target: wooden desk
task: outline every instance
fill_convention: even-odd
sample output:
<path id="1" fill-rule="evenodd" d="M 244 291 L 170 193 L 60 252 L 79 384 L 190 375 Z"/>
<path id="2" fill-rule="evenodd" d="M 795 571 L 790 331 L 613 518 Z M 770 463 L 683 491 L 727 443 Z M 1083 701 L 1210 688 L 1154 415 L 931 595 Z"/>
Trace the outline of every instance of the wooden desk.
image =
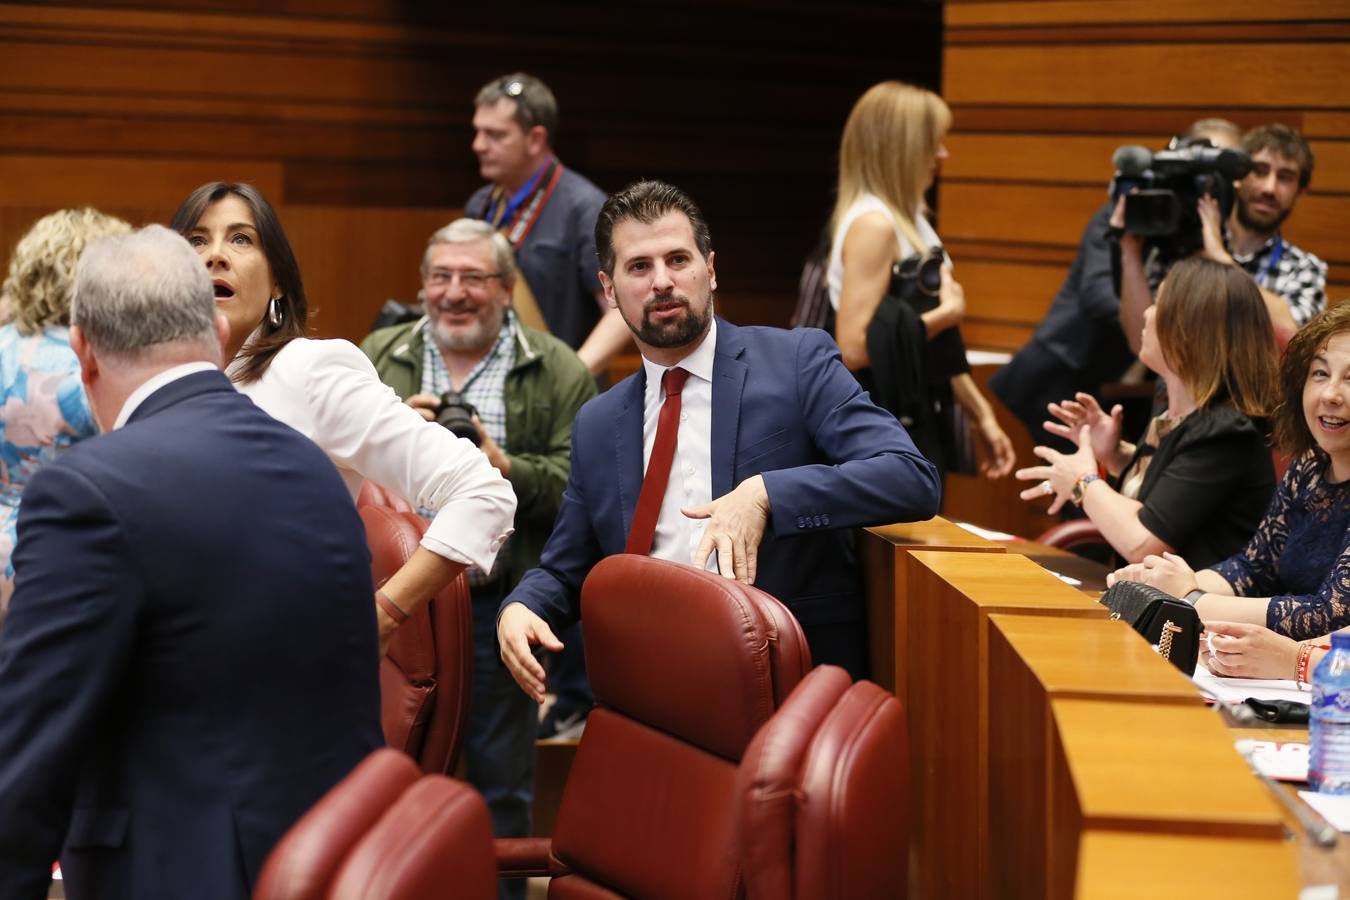
<path id="1" fill-rule="evenodd" d="M 1015 541 L 1005 544 L 1009 552 L 1026 556 L 1045 568 L 1076 579 L 1082 582 L 1078 589 L 1087 593 L 1098 594 L 1106 589 L 1106 575 L 1112 571 L 1111 567 L 1067 551 L 1030 541 Z"/>
<path id="2" fill-rule="evenodd" d="M 912 897 L 977 897 L 984 886 L 988 852 L 988 618 L 992 613 L 1105 619 L 1106 609 L 1052 576 L 1027 558 L 1013 554 L 907 551 L 905 560 L 908 607 L 910 659 L 908 702 L 911 766 Z"/>
<path id="3" fill-rule="evenodd" d="M 896 524 L 865 529 L 860 536 L 860 555 L 862 559 L 866 594 L 871 679 L 897 695 L 903 702 L 907 700 L 906 674 L 911 653 L 907 641 L 909 589 L 905 582 L 904 554 L 911 550 L 933 550 L 1002 553 L 1006 545 L 982 538 L 939 516 L 921 522 Z"/>
<path id="4" fill-rule="evenodd" d="M 991 831 L 989 879 L 999 897 L 1040 898 L 1047 896 L 1051 856 L 1049 801 L 1054 750 L 1059 741 L 1050 704 L 1056 698 L 1104 698 L 1143 703 L 1166 703 L 1203 708 L 1203 702 L 1192 682 L 1154 652 L 1145 640 L 1122 622 L 1079 618 L 1056 618 L 991 614 L 988 651 L 989 703 L 989 816 Z M 1000 829 L 998 823 L 1017 823 L 1017 827 Z"/>
<path id="5" fill-rule="evenodd" d="M 1302 824 L 1292 812 L 1281 806 L 1280 811 L 1287 830 L 1297 844 L 1300 880 L 1304 886 L 1338 884 L 1342 897 L 1350 897 L 1350 834 L 1341 834 L 1337 844 L 1331 848 L 1320 847 L 1310 840 Z M 1308 742 L 1308 730 L 1305 726 L 1265 724 L 1250 726 L 1234 726 L 1226 714 L 1224 718 L 1229 725 L 1229 735 L 1235 741 L 1241 738 L 1268 741 L 1285 741 Z M 1277 788 L 1297 804 L 1303 802 L 1297 795 L 1299 790 L 1308 789 L 1305 783 L 1278 783 Z"/>
<path id="6" fill-rule="evenodd" d="M 1173 836 L 1265 842 L 1274 867 L 1267 873 L 1275 883 L 1295 887 L 1299 880 L 1292 845 L 1285 841 L 1279 808 L 1232 747 L 1232 735 L 1214 710 L 1183 705 L 1083 699 L 1058 699 L 1050 703 L 1059 740 L 1055 743 L 1049 801 L 1051 842 L 1049 895 L 1095 897 L 1125 871 L 1137 886 L 1135 896 L 1172 896 L 1158 890 L 1150 879 L 1176 878 L 1164 867 L 1152 872 L 1139 857 L 1137 866 L 1121 865 L 1131 857 L 1119 857 L 1113 870 L 1093 859 L 1079 871 L 1085 841 L 1098 854 L 1087 837 L 1095 833 Z M 1226 863 L 1231 868 L 1248 868 L 1239 842 L 1227 852 Z M 1171 867 L 1190 867 L 1190 861 L 1183 855 L 1169 858 Z"/>
<path id="7" fill-rule="evenodd" d="M 1224 898 L 1228 900 L 1274 900 L 1297 897 L 1300 889 L 1290 865 L 1290 850 L 1286 843 L 1268 839 L 1230 838 L 1095 831 L 1082 836 L 1074 896 L 1096 900 L 1137 900 L 1141 898 Z"/>

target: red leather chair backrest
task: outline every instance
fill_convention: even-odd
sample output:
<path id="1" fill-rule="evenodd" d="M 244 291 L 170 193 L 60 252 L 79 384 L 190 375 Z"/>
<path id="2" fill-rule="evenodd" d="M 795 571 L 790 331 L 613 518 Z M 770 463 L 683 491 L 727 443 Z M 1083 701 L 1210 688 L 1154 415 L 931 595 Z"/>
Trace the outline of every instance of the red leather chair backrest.
<path id="1" fill-rule="evenodd" d="M 455 767 L 467 720 L 472 660 L 472 610 L 466 579 L 461 575 L 397 629 L 380 667 L 382 724 L 387 744 L 407 752 L 429 773 L 447 773 Z M 372 577 L 380 585 L 401 567 L 416 550 L 426 523 L 413 512 L 397 512 L 388 507 L 370 504 L 359 507 L 372 557 Z"/>
<path id="2" fill-rule="evenodd" d="M 468 785 L 443 776 L 427 775 L 406 790 L 349 854 L 335 880 L 330 900 L 423 900 L 448 896 L 461 900 L 494 900 L 497 896 L 497 880 L 493 854 L 493 833 L 487 808 L 481 797 Z"/>
<path id="3" fill-rule="evenodd" d="M 661 897 L 732 897 L 739 891 L 740 875 L 735 844 L 735 771 L 749 742 L 809 666 L 805 642 L 791 615 L 769 596 L 708 572 L 648 557 L 621 555 L 607 558 L 594 568 L 581 590 L 588 674 L 596 701 L 571 768 L 553 836 L 552 854 L 573 872 L 550 883 L 550 897 L 623 895 Z"/>
<path id="4" fill-rule="evenodd" d="M 811 671 L 755 736 L 745 753 L 737 774 L 736 792 L 740 805 L 737 842 L 741 855 L 748 900 L 789 900 L 793 896 L 796 795 L 803 762 L 819 727 L 852 684 L 845 669 L 823 665 Z"/>
<path id="5" fill-rule="evenodd" d="M 903 709 L 896 698 L 871 682 L 861 681 L 850 687 L 821 724 L 806 754 L 799 777 L 795 834 L 795 900 L 819 900 L 864 897 L 903 897 L 907 881 L 908 825 L 908 784 L 907 727 Z"/>
<path id="6" fill-rule="evenodd" d="M 422 775 L 421 771 L 405 753 L 385 748 L 372 753 L 300 819 L 281 839 L 266 860 L 253 893 L 253 900 L 324 900 L 343 861 L 352 849 L 402 793 Z"/>
<path id="7" fill-rule="evenodd" d="M 399 496 L 390 492 L 375 482 L 367 480 L 363 483 L 358 495 L 357 502 L 358 507 L 369 505 L 382 506 L 390 508 L 397 512 L 416 512 L 415 507 L 410 503 Z"/>

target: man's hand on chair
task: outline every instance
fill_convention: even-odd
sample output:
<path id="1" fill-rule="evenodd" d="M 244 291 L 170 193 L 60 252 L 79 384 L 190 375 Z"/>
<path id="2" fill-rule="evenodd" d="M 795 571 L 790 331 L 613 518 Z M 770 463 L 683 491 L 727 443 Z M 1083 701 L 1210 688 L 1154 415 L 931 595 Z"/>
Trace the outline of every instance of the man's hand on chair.
<path id="1" fill-rule="evenodd" d="M 532 645 L 540 645 L 552 651 L 561 651 L 563 647 L 544 620 L 519 602 L 508 605 L 498 618 L 497 633 L 501 658 L 520 687 L 537 702 L 543 703 L 545 692 L 545 672 L 531 650 Z"/>

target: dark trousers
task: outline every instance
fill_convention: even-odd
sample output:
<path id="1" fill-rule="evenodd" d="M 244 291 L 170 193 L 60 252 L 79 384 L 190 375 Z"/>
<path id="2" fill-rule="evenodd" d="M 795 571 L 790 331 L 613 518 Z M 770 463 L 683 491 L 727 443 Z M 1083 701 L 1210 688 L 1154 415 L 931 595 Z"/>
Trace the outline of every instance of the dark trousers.
<path id="1" fill-rule="evenodd" d="M 466 779 L 481 793 L 488 807 L 496 837 L 530 837 L 533 795 L 538 706 L 514 681 L 500 658 L 496 636 L 496 615 L 505 591 L 499 584 L 472 589 L 474 652 L 470 706 L 465 745 Z M 499 896 L 504 900 L 524 900 L 525 880 L 500 880 Z"/>

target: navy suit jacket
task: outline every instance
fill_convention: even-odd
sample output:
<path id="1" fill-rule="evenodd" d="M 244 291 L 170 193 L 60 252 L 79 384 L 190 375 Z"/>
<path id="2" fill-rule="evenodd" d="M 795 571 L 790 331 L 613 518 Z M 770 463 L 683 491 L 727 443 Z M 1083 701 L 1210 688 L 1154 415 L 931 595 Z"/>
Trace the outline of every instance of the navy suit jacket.
<path id="1" fill-rule="evenodd" d="M 336 469 L 315 444 L 265 414 L 215 370 L 181 377 L 146 397 L 124 428 L 83 442 L 34 477 L 23 495 L 15 554 L 16 588 L 0 638 L 0 898 L 45 898 L 52 862 L 60 857 L 69 898 L 246 898 L 267 853 L 289 825 L 381 742 L 376 638 L 369 556 L 360 519 Z"/>
<path id="2" fill-rule="evenodd" d="M 823 330 L 738 327 L 718 318 L 713 376 L 711 453 L 713 498 L 723 496 L 749 477 L 762 474 L 773 509 L 759 551 L 756 585 L 786 603 L 810 635 L 810 626 L 862 620 L 864 604 L 849 530 L 854 527 L 925 519 L 937 514 L 941 486 L 934 466 L 922 456 L 895 417 L 873 404 L 842 364 L 837 346 Z M 623 551 L 643 478 L 643 419 L 645 371 L 641 370 L 582 407 L 574 424 L 570 473 L 557 520 L 538 567 L 528 573 L 502 604 L 521 602 L 557 629 L 579 618 L 579 589 L 590 569 L 602 557 Z"/>

